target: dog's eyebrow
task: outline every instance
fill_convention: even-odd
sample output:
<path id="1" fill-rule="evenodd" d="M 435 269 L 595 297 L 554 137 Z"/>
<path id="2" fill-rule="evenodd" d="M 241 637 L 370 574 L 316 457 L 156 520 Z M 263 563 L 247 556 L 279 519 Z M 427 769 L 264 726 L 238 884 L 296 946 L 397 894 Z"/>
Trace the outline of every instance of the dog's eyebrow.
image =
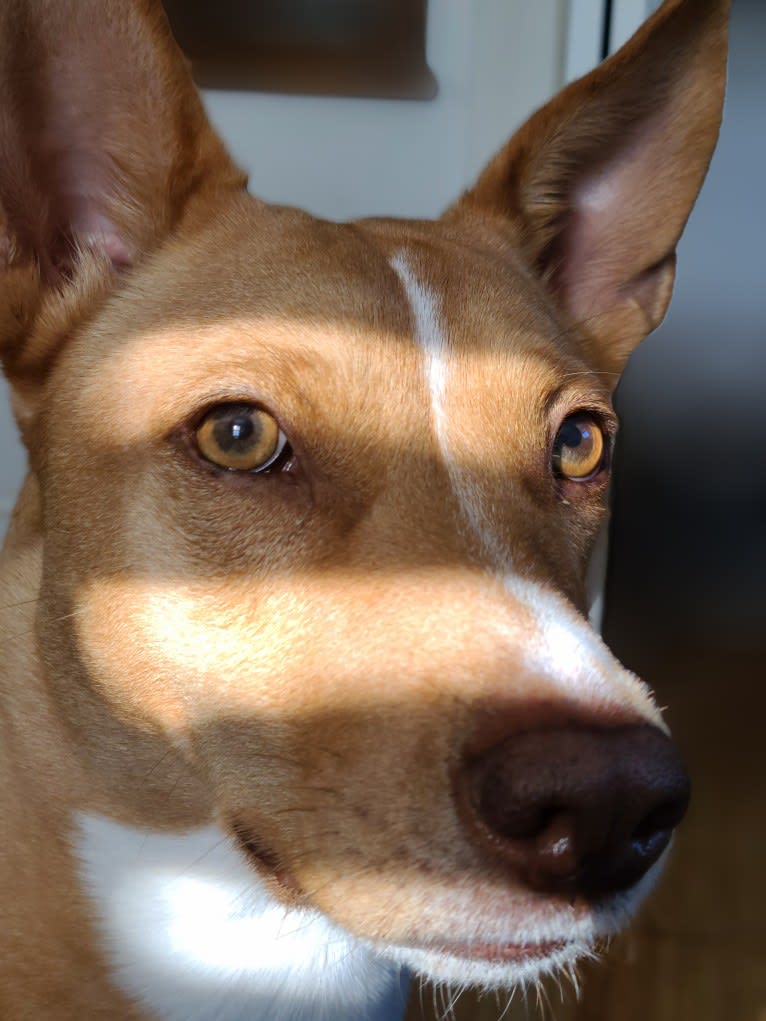
<path id="1" fill-rule="evenodd" d="M 602 386 L 597 383 L 597 375 L 586 368 L 581 371 L 573 371 L 566 373 L 562 379 L 548 390 L 543 399 L 542 406 L 544 414 L 550 418 L 562 404 L 576 404 L 581 408 L 596 411 L 604 416 L 610 424 L 616 418 L 611 403 Z"/>

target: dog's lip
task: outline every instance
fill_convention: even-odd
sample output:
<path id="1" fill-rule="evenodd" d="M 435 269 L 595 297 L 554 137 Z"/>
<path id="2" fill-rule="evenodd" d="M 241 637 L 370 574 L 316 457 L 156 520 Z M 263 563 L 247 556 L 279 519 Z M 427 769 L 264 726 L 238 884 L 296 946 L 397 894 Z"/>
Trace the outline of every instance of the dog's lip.
<path id="1" fill-rule="evenodd" d="M 442 955 L 468 960 L 475 960 L 490 963 L 520 963 L 545 959 L 571 945 L 570 941 L 563 939 L 534 943 L 518 943 L 511 941 L 492 942 L 486 941 L 444 942 L 419 948 Z"/>
<path id="2" fill-rule="evenodd" d="M 234 833 L 238 844 L 247 859 L 265 879 L 269 880 L 290 906 L 301 906 L 306 900 L 306 894 L 291 871 L 283 865 L 278 855 L 251 831 L 237 822 L 234 826 Z"/>
<path id="3" fill-rule="evenodd" d="M 409 944 L 413 950 L 469 961 L 479 961 L 492 964 L 517 964 L 542 961 L 572 945 L 571 941 L 563 939 L 533 943 L 508 941 L 452 940 L 431 940 Z M 266 874 L 288 904 L 295 907 L 304 906 L 307 900 L 307 895 L 294 876 L 280 861 L 277 855 L 250 830 L 237 823 L 234 828 L 236 840 L 244 854 L 262 876 Z"/>

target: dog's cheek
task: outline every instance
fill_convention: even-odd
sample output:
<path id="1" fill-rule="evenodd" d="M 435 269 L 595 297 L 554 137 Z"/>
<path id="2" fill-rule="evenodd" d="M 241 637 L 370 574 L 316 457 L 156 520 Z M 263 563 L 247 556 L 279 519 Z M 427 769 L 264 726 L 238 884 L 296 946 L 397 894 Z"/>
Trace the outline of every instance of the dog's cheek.
<path id="1" fill-rule="evenodd" d="M 290 787 L 304 770 L 303 742 L 295 720 L 312 719 L 318 698 L 305 637 L 310 628 L 289 595 L 276 598 L 247 579 L 211 580 L 152 579 L 126 572 L 84 583 L 77 592 L 72 617 L 77 657 L 83 667 L 85 682 L 103 705 L 105 710 L 131 728 L 159 732 L 187 754 L 208 778 L 222 811 L 267 796 L 270 784 L 278 791 Z"/>
<path id="2" fill-rule="evenodd" d="M 370 863 L 406 856 L 417 845 L 447 854 L 455 842 L 449 776 L 466 712 L 448 689 L 458 681 L 454 678 L 440 691 L 438 665 L 426 671 L 405 635 L 387 658 L 375 654 L 384 636 L 372 633 L 368 648 L 340 606 L 333 624 L 329 597 L 306 604 L 289 592 L 254 591 L 244 581 L 237 585 L 164 583 L 115 577 L 91 583 L 83 593 L 77 616 L 78 642 L 91 685 L 114 713 L 133 726 L 160 730 L 186 751 L 211 784 L 220 812 L 228 817 L 241 816 L 274 835 L 280 850 L 313 848 L 321 865 L 335 871 L 350 845 Z M 357 648 L 350 647 L 349 631 L 357 635 Z"/>

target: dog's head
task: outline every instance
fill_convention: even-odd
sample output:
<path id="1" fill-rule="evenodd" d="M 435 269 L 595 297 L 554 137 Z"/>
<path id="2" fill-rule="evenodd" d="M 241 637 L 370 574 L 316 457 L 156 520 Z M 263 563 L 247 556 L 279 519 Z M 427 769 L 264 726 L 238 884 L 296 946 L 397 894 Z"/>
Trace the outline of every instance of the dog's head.
<path id="1" fill-rule="evenodd" d="M 604 516 L 615 421 L 609 398 L 630 350 L 663 318 L 673 284 L 675 247 L 708 166 L 719 124 L 725 65 L 726 0 L 669 0 L 622 52 L 558 96 L 524 126 L 439 222 L 365 221 L 342 226 L 254 200 L 208 123 L 160 11 L 150 1 L 103 6 L 95 0 L 12 0 L 3 7 L 0 231 L 1 350 L 32 467 L 19 529 L 41 535 L 43 578 L 37 632 L 49 680 L 89 778 L 91 807 L 154 829 L 217 820 L 285 902 L 307 904 L 432 975 L 503 983 L 564 959 L 618 925 L 637 902 L 686 804 L 686 780 L 648 690 L 616 662 L 586 621 L 585 569 Z"/>

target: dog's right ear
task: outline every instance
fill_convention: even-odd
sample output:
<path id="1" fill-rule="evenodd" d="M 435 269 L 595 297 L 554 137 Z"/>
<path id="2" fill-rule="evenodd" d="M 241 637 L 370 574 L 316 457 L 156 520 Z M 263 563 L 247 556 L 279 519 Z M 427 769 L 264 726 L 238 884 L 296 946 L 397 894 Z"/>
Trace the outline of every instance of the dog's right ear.
<path id="1" fill-rule="evenodd" d="M 173 39 L 158 0 L 4 0 L 0 6 L 0 354 L 11 382 L 16 384 L 17 411 L 23 413 L 22 390 L 30 398 L 34 377 L 43 375 L 49 356 L 39 338 L 29 344 L 29 333 L 38 306 L 56 291 L 71 291 L 80 275 L 93 275 L 94 263 L 116 279 L 170 235 L 202 192 L 242 189 L 246 183 L 209 124 L 184 59 Z"/>
<path id="2" fill-rule="evenodd" d="M 676 246 L 702 184 L 718 137 L 725 86 L 729 0 L 667 0 L 616 55 L 567 88 L 533 115 L 483 171 L 475 185 L 445 215 L 458 224 L 463 217 L 490 218 L 507 232 L 556 301 L 593 368 L 609 374 L 615 383 L 632 349 L 663 320 L 674 282 Z"/>

